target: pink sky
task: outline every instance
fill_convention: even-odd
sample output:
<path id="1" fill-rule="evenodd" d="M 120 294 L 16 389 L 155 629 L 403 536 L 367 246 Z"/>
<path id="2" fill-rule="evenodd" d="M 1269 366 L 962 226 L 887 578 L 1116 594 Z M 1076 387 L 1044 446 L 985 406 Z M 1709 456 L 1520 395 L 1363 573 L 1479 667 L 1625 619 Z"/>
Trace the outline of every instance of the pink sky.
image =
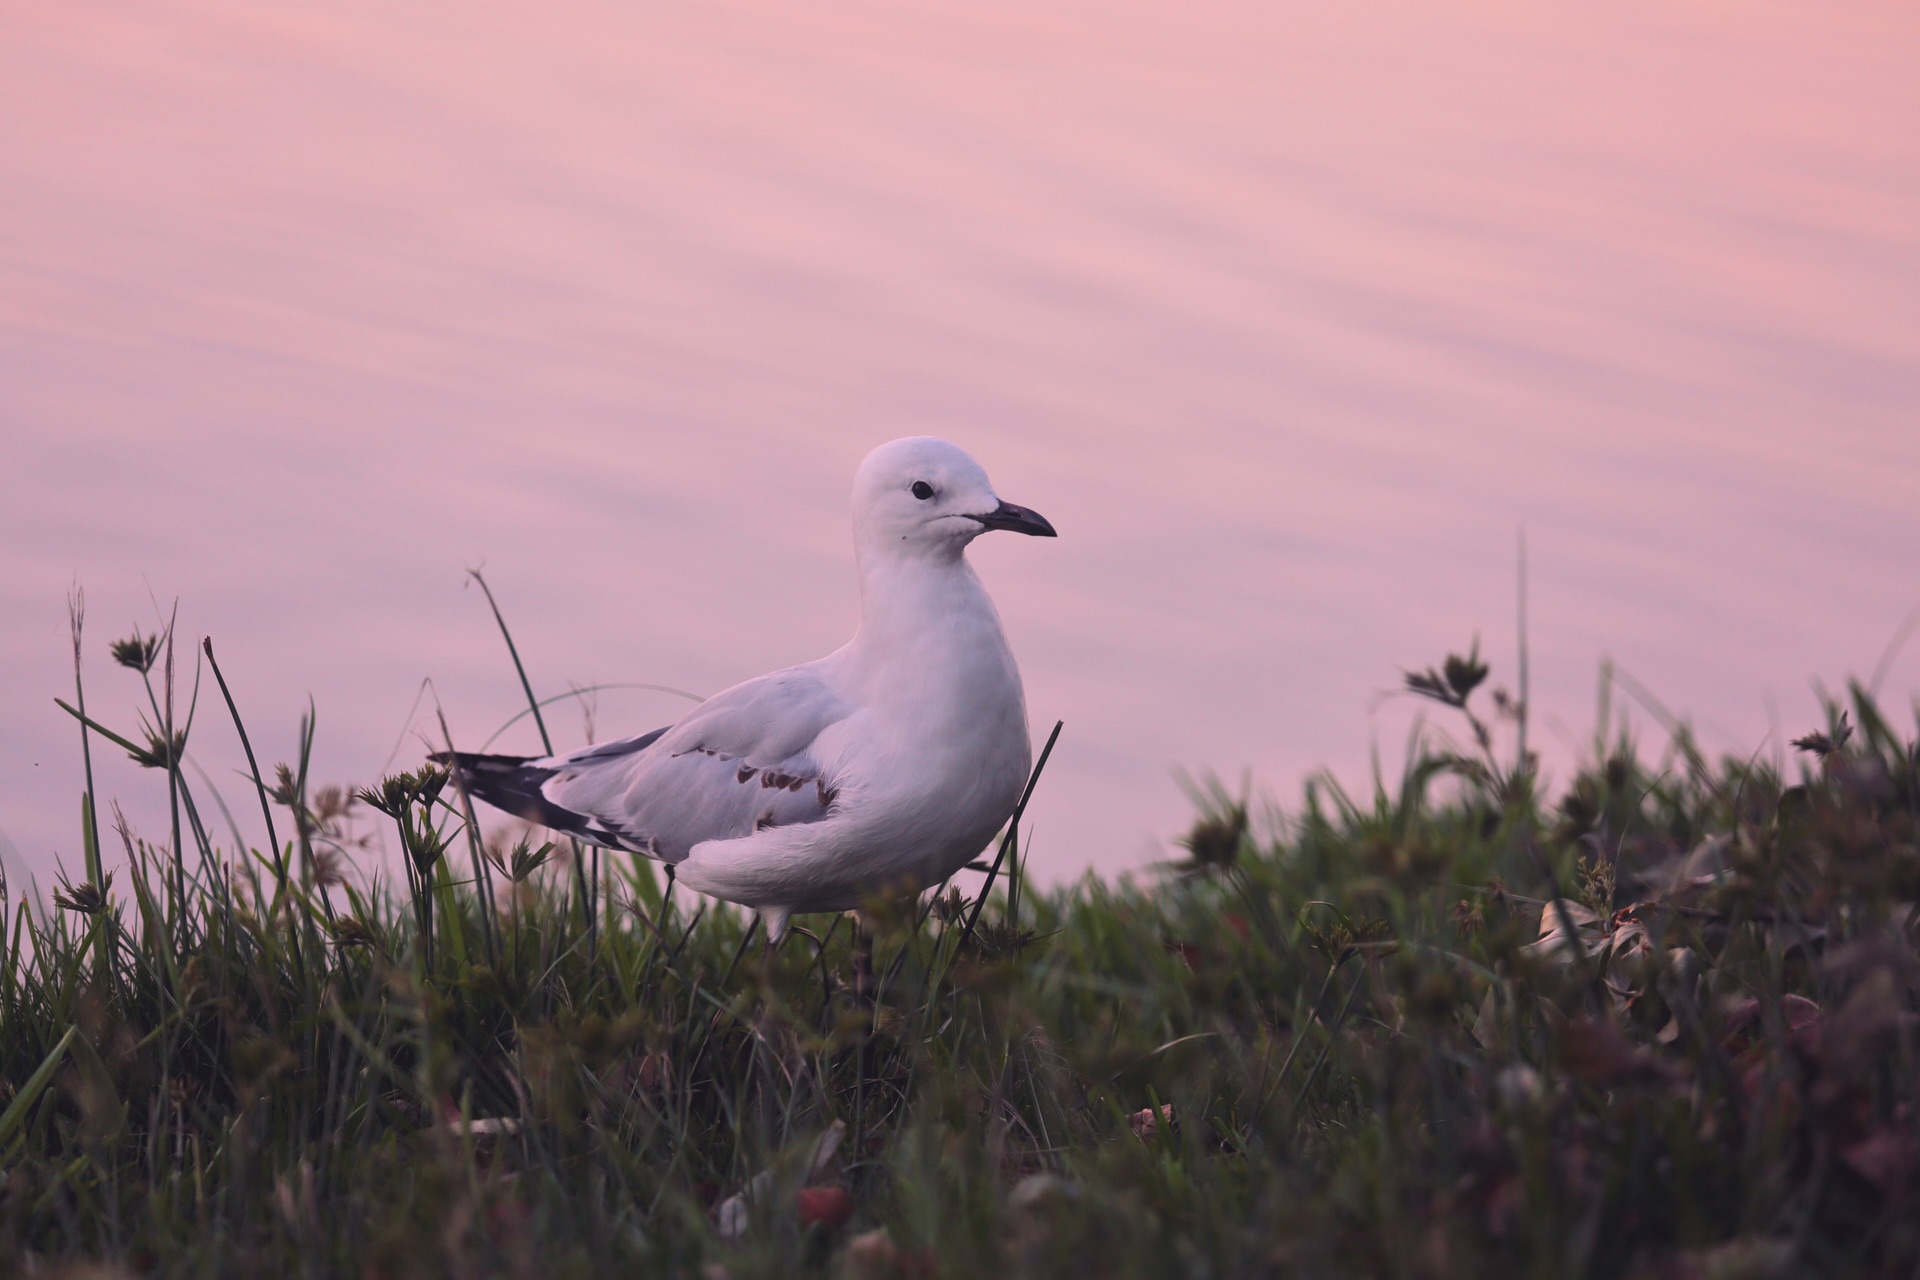
<path id="1" fill-rule="evenodd" d="M 110 724 L 132 724 L 135 685 L 105 661 L 105 643 L 177 597 L 185 636 L 213 635 L 263 756 L 286 758 L 309 693 L 320 706 L 320 777 L 358 783 L 418 758 L 416 692 L 428 676 L 462 738 L 491 733 L 520 697 L 465 566 L 485 563 L 543 692 L 592 681 L 656 681 L 706 692 L 837 646 L 855 621 L 845 499 L 853 463 L 889 436 L 934 430 L 974 450 L 1005 494 L 1053 518 L 1059 542 L 985 541 L 976 554 L 1023 663 L 1035 726 L 1068 725 L 1035 811 L 1037 864 L 1051 875 L 1139 865 L 1186 820 L 1171 769 L 1243 771 L 1289 800 L 1319 764 L 1359 782 L 1375 739 L 1394 762 L 1412 707 L 1375 695 L 1476 633 L 1510 680 L 1515 529 L 1531 542 L 1535 704 L 1559 769 L 1590 724 L 1598 663 L 1609 653 L 1730 751 L 1815 723 L 1811 681 L 1868 672 L 1920 593 L 1920 11 L 1904 5 L 1233 5 L 204 3 L 7 5 L 0 97 L 0 818 L 16 872 L 77 858 L 78 740 L 51 699 L 68 691 L 65 592 L 88 589 L 90 702 Z M 231 730 L 209 703 L 191 745 L 245 823 Z M 671 699 L 609 691 L 597 706 L 602 737 L 665 722 Z M 157 836 L 156 779 L 107 759 L 100 784 Z M 1902 708 L 1920 685 L 1920 645 L 1896 660 L 1885 692 Z"/>

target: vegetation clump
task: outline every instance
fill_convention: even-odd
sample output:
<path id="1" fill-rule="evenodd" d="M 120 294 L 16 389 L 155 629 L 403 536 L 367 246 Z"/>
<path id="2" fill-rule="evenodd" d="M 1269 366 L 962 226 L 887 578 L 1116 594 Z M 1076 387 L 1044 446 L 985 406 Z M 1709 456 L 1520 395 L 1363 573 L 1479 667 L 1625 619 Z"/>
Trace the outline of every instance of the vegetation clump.
<path id="1" fill-rule="evenodd" d="M 0 910 L 0 1274 L 380 1276 L 825 1275 L 853 1276 L 1906 1276 L 1920 1266 L 1920 1117 L 1915 1116 L 1920 759 L 1861 687 L 1802 743 L 1796 778 L 1761 760 L 1706 761 L 1680 726 L 1653 760 L 1603 718 L 1587 765 L 1550 801 L 1524 748 L 1502 759 L 1500 725 L 1525 707 L 1501 695 L 1488 719 L 1469 704 L 1488 671 L 1476 654 L 1409 677 L 1409 690 L 1469 719 L 1470 750 L 1418 737 L 1403 772 L 1359 797 L 1317 778 L 1294 812 L 1249 816 L 1247 800 L 1204 786 L 1185 862 L 1133 881 L 1024 885 L 1016 822 L 988 875 L 909 907 L 875 902 L 872 986 L 855 992 L 853 931 L 842 917 L 806 921 L 770 953 L 734 910 L 686 900 L 644 864 L 596 863 L 537 836 L 489 847 L 444 773 L 403 774 L 357 792 L 310 790 L 305 756 L 258 785 L 263 844 L 217 845 L 179 762 L 195 717 L 176 723 L 167 638 L 116 644 L 114 658 L 147 682 L 145 747 L 76 716 L 167 774 L 172 839 L 152 845 L 118 822 L 124 866 L 106 874 L 88 799 L 83 879 Z M 372 807 L 399 836 L 403 882 L 352 872 Z"/>

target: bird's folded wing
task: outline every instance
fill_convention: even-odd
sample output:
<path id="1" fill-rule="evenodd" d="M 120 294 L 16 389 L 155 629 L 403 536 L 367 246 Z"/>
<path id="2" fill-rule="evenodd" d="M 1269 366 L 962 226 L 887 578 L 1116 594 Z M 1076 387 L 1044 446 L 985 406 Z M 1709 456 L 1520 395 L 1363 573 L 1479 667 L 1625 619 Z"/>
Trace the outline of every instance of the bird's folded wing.
<path id="1" fill-rule="evenodd" d="M 718 694 L 671 728 L 538 763 L 554 772 L 539 788 L 550 803 L 586 819 L 586 827 L 611 835 L 620 846 L 672 862 L 681 861 L 698 842 L 744 836 L 768 827 L 816 821 L 828 815 L 836 797 L 834 782 L 823 776 L 809 749 L 823 730 L 848 714 L 848 706 L 805 666 L 761 677 Z"/>

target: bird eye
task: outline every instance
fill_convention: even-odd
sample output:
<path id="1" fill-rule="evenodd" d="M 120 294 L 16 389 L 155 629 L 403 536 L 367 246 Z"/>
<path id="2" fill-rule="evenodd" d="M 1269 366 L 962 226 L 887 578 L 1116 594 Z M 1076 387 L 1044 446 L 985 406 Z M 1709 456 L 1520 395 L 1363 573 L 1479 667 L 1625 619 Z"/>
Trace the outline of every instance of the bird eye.
<path id="1" fill-rule="evenodd" d="M 915 481 L 911 487 L 910 491 L 917 500 L 929 500 L 934 497 L 935 491 L 931 485 L 924 481 Z"/>

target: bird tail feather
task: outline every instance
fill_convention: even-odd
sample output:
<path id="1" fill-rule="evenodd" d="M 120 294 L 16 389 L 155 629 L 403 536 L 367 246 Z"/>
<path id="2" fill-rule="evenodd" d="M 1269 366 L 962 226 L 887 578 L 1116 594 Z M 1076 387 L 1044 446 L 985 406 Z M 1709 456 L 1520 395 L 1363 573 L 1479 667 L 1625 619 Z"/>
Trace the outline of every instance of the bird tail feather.
<path id="1" fill-rule="evenodd" d="M 602 843 L 603 835 L 594 830 L 592 818 L 554 803 L 544 793 L 542 787 L 558 770 L 533 763 L 538 758 L 476 753 L 440 752 L 428 757 L 434 762 L 450 768 L 469 795 L 528 822 Z"/>

